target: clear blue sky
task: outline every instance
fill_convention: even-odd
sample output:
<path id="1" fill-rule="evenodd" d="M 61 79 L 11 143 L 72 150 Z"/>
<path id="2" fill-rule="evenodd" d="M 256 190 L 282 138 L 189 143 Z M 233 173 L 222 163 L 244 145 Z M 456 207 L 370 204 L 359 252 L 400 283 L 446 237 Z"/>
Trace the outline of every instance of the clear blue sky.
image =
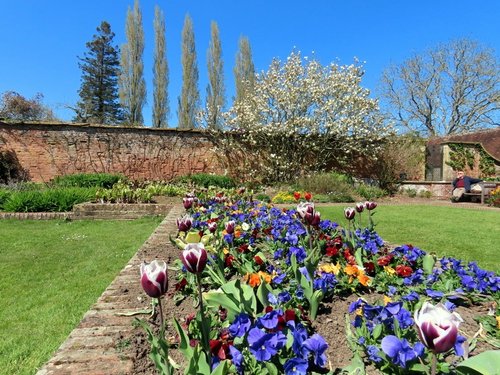
<path id="1" fill-rule="evenodd" d="M 177 126 L 177 100 L 181 87 L 181 34 L 185 15 L 189 13 L 193 20 L 200 75 L 199 88 L 203 103 L 207 84 L 206 56 L 210 35 L 210 21 L 218 22 L 222 44 L 228 103 L 234 94 L 233 69 L 239 38 L 242 34 L 250 39 L 256 71 L 266 70 L 274 56 L 284 59 L 296 48 L 305 56 L 314 55 L 325 65 L 335 60 L 344 65 L 352 63 L 355 56 L 366 63 L 363 85 L 375 93 L 382 70 L 392 63 L 400 63 L 415 53 L 449 40 L 464 37 L 475 39 L 500 53 L 500 0 L 466 0 L 359 0 L 355 1 L 341 0 L 260 0 L 254 1 L 232 0 L 141 0 L 146 43 L 144 61 L 148 100 L 143 112 L 146 126 L 151 123 L 153 35 L 154 5 L 158 4 L 165 14 L 166 24 L 167 57 L 170 71 L 169 93 L 171 112 L 169 124 Z M 65 105 L 74 105 L 78 100 L 81 74 L 77 58 L 85 53 L 85 43 L 91 40 L 96 28 L 102 20 L 108 21 L 116 35 L 115 42 L 121 46 L 125 41 L 124 31 L 127 7 L 133 7 L 133 0 L 0 0 L 0 93 L 11 89 L 29 98 L 39 92 L 45 96 L 44 102 L 51 107 L 62 120 L 71 120 L 73 113 L 65 109 Z"/>

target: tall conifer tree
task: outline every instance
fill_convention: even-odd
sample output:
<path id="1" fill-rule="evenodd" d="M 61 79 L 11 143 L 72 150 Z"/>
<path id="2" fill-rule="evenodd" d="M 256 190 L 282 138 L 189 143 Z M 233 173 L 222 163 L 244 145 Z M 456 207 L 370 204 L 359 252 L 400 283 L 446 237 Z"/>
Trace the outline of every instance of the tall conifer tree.
<path id="1" fill-rule="evenodd" d="M 255 83 L 255 69 L 253 61 L 250 43 L 247 37 L 242 36 L 239 40 L 239 48 L 236 57 L 236 64 L 233 71 L 234 73 L 236 92 L 236 102 L 241 102 L 246 95 L 253 90 Z"/>
<path id="2" fill-rule="evenodd" d="M 155 10 L 154 26 L 155 40 L 153 75 L 153 120 L 152 126 L 158 128 L 164 128 L 168 127 L 168 116 L 170 111 L 168 97 L 168 88 L 169 76 L 168 64 L 166 54 L 165 27 L 165 21 L 163 13 L 160 8 L 156 5 Z"/>
<path id="3" fill-rule="evenodd" d="M 142 110 L 146 100 L 146 87 L 143 73 L 144 67 L 143 62 L 144 40 L 144 35 L 142 23 L 142 13 L 139 7 L 139 1 L 135 0 L 133 11 L 129 8 L 127 12 L 126 29 L 126 34 L 127 42 L 123 45 L 121 53 L 121 73 L 119 77 L 119 93 L 121 104 L 125 111 L 125 123 L 134 126 L 143 125 L 143 119 Z"/>
<path id="4" fill-rule="evenodd" d="M 108 22 L 102 21 L 95 34 L 92 41 L 86 43 L 87 50 L 84 54 L 84 58 L 79 57 L 79 67 L 82 71 L 81 84 L 79 91 L 80 101 L 77 103 L 75 120 L 103 124 L 115 124 L 123 121 L 123 116 L 121 108 L 118 102 L 118 78 L 119 70 L 118 47 L 113 46 L 113 39 L 115 34 L 111 31 L 111 27 Z"/>
<path id="5" fill-rule="evenodd" d="M 198 79 L 199 75 L 198 71 L 193 24 L 191 17 L 187 14 L 185 18 L 182 34 L 182 55 L 181 60 L 183 73 L 182 77 L 183 79 L 181 95 L 178 100 L 178 129 L 192 129 L 196 127 L 195 115 L 198 110 L 199 102 L 199 98 Z"/>
<path id="6" fill-rule="evenodd" d="M 216 22 L 212 20 L 211 25 L 211 38 L 207 55 L 207 63 L 209 82 L 207 86 L 206 109 L 207 123 L 208 127 L 218 129 L 222 128 L 222 122 L 221 113 L 225 104 L 225 93 L 223 67 L 222 52 L 218 26 Z"/>

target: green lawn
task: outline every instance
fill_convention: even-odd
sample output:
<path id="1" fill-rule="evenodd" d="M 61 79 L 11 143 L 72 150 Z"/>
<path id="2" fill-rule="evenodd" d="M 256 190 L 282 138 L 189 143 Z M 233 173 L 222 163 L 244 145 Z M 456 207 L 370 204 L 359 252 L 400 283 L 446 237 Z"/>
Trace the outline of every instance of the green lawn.
<path id="1" fill-rule="evenodd" d="M 0 220 L 0 374 L 33 374 L 35 370 L 46 362 L 80 320 L 84 314 L 159 224 L 161 218 L 146 218 L 132 221 L 28 221 Z"/>
<path id="2" fill-rule="evenodd" d="M 445 255 L 469 261 L 477 261 L 482 268 L 499 272 L 500 264 L 498 254 L 500 239 L 500 210 L 481 210 L 459 207 L 420 205 L 400 205 L 394 206 L 381 204 L 374 211 L 375 229 L 384 240 L 394 244 L 411 244 L 429 252 L 435 253 L 439 256 Z M 323 219 L 329 219 L 337 222 L 342 225 L 348 225 L 343 213 L 344 206 L 318 207 Z M 362 213 L 362 222 L 366 225 L 367 217 L 366 211 Z"/>

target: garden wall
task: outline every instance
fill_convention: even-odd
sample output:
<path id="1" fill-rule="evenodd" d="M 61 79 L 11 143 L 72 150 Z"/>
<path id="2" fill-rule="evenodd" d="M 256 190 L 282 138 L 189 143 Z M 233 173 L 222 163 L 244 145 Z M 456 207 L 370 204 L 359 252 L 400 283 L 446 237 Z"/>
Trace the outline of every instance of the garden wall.
<path id="1" fill-rule="evenodd" d="M 211 150 L 212 145 L 204 133 L 200 131 L 182 131 L 171 129 L 136 128 L 111 126 L 96 126 L 84 124 L 44 123 L 8 123 L 0 121 L 0 151 L 9 151 L 13 152 L 21 167 L 25 169 L 32 181 L 40 182 L 49 180 L 58 175 L 78 173 L 121 173 L 133 179 L 169 180 L 177 176 L 193 173 L 223 173 L 214 154 Z"/>

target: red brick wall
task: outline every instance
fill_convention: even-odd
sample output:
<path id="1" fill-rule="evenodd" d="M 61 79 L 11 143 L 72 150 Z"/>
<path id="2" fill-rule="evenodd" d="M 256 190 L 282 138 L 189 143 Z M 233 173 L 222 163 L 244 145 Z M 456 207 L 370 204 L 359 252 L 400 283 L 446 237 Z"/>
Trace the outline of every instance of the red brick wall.
<path id="1" fill-rule="evenodd" d="M 170 129 L 132 128 L 122 127 L 77 125 L 69 124 L 13 124 L 0 122 L 0 151 L 14 151 L 22 167 L 27 170 L 32 181 L 47 181 L 58 175 L 78 173 L 96 173 L 100 172 L 121 173 L 133 179 L 168 180 L 174 177 L 191 173 L 222 173 L 221 169 L 214 154 L 210 150 L 212 145 L 202 131 L 181 131 Z"/>

